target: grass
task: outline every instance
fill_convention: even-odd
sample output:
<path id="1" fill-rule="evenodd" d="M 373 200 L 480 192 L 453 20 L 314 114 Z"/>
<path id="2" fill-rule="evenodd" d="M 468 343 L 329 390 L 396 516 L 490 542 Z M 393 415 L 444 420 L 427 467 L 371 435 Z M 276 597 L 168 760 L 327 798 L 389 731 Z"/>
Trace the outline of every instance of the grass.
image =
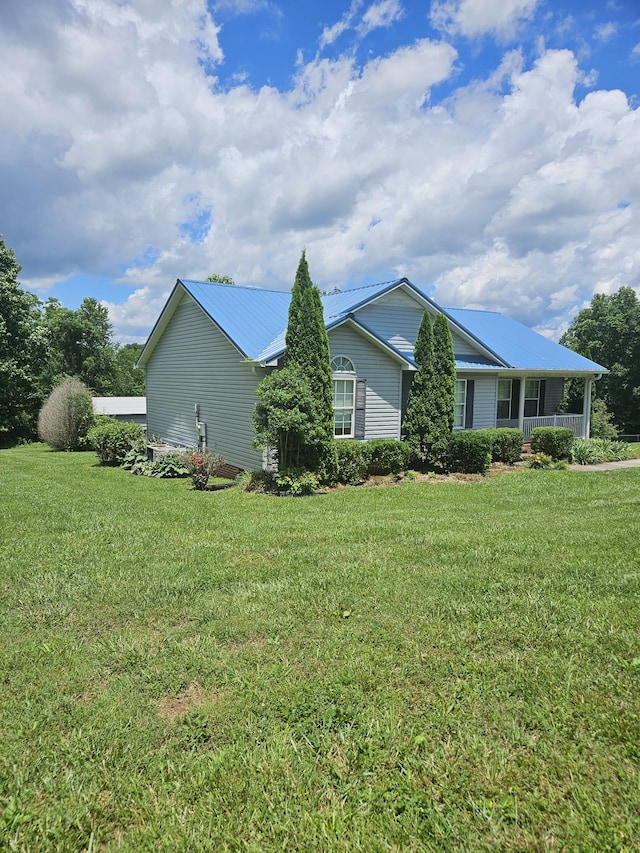
<path id="1" fill-rule="evenodd" d="M 524 471 L 477 483 L 406 483 L 390 488 L 349 489 L 306 499 L 280 499 L 230 490 L 196 493 L 186 481 L 157 480 L 97 466 L 94 454 L 63 454 L 35 445 L 0 452 L 0 686 L 0 849 L 27 851 L 260 851 L 637 850 L 640 843 L 640 556 L 640 471 Z"/>

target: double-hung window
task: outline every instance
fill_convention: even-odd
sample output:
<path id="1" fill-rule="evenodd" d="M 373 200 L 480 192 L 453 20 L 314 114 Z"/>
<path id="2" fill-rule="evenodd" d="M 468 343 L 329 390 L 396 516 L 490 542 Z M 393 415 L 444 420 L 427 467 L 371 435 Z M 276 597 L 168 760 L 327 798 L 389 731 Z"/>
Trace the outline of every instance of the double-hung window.
<path id="1" fill-rule="evenodd" d="M 455 399 L 454 422 L 454 428 L 464 428 L 465 422 L 466 394 L 467 381 L 457 379 L 455 387 Z"/>
<path id="2" fill-rule="evenodd" d="M 497 420 L 507 420 L 512 418 L 511 408 L 512 394 L 512 379 L 498 379 L 497 398 Z"/>
<path id="3" fill-rule="evenodd" d="M 331 362 L 333 377 L 334 436 L 345 438 L 354 437 L 355 372 L 353 361 L 344 356 L 336 356 Z"/>
<path id="4" fill-rule="evenodd" d="M 540 413 L 540 379 L 526 379 L 525 383 L 524 406 L 524 417 L 537 417 Z"/>

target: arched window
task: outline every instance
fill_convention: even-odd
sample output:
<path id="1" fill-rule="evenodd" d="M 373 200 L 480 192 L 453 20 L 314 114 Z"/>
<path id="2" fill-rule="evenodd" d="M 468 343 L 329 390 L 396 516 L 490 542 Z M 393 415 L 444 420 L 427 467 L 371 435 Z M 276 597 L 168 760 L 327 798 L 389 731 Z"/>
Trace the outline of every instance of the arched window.
<path id="1" fill-rule="evenodd" d="M 331 365 L 333 377 L 334 436 L 338 437 L 349 438 L 354 437 L 355 372 L 354 363 L 346 356 L 338 355 L 331 360 Z"/>
<path id="2" fill-rule="evenodd" d="M 331 368 L 333 373 L 355 373 L 355 369 L 352 361 L 348 357 L 341 355 L 334 357 L 331 361 Z"/>

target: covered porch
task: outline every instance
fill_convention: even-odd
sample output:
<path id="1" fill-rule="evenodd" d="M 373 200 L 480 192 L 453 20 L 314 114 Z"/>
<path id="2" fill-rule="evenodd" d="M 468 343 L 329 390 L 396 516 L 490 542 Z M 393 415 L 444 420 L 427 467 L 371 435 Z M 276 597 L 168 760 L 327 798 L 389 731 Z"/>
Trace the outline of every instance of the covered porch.
<path id="1" fill-rule="evenodd" d="M 564 379 L 557 376 L 550 378 L 548 373 L 538 372 L 523 372 L 514 379 L 499 378 L 496 425 L 517 427 L 523 432 L 527 443 L 530 439 L 531 431 L 538 427 L 562 427 L 571 429 L 577 438 L 589 438 L 592 388 L 592 384 L 597 375 L 584 377 L 584 388 L 582 412 L 562 413 L 557 412 L 563 393 Z"/>
<path id="2" fill-rule="evenodd" d="M 585 414 L 566 414 L 560 414 L 532 417 L 524 417 L 522 423 L 521 429 L 525 436 L 525 440 L 529 443 L 532 429 L 539 427 L 563 427 L 571 429 L 577 438 L 583 438 L 588 437 L 588 428 L 585 429 Z"/>

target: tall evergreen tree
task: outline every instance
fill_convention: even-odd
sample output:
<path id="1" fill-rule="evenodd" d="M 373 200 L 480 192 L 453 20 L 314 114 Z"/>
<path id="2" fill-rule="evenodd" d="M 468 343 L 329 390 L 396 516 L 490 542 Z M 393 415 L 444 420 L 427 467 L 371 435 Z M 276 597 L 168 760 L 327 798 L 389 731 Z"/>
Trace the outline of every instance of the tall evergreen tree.
<path id="1" fill-rule="evenodd" d="M 322 305 L 318 288 L 312 283 L 305 254 L 303 250 L 296 274 L 290 303 L 285 341 L 286 347 L 284 361 L 285 367 L 298 366 L 309 382 L 314 401 L 313 425 L 309 432 L 306 452 L 302 455 L 305 467 L 320 474 L 323 479 L 331 479 L 337 471 L 337 460 L 333 436 L 333 386 L 329 342 L 324 322 Z"/>
<path id="2" fill-rule="evenodd" d="M 416 456 L 423 460 L 427 457 L 428 447 L 428 439 L 433 429 L 434 405 L 432 397 L 434 383 L 433 378 L 433 359 L 434 355 L 432 323 L 429 313 L 425 310 L 422 317 L 417 336 L 414 349 L 414 359 L 418 368 L 413 378 L 409 394 L 403 426 L 406 440 Z"/>
<path id="3" fill-rule="evenodd" d="M 433 391 L 432 396 L 434 409 L 431 435 L 429 437 L 429 454 L 432 462 L 441 462 L 445 456 L 454 424 L 455 412 L 456 371 L 452 337 L 449 325 L 444 315 L 439 313 L 435 318 L 433 324 Z"/>

